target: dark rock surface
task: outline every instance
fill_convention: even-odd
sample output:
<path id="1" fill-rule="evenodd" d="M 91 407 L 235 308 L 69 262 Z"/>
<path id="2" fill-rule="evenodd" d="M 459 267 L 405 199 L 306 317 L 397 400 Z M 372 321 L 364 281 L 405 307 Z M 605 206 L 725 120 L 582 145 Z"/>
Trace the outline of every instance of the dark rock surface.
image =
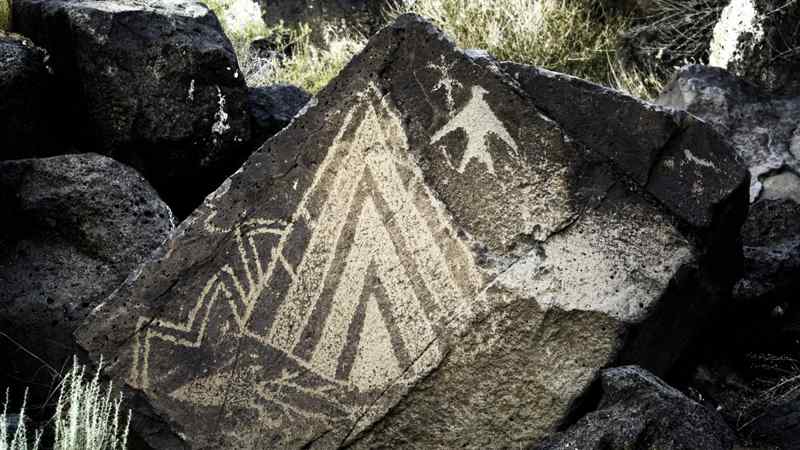
<path id="1" fill-rule="evenodd" d="M 800 165 L 797 158 L 800 153 L 800 97 L 774 96 L 755 85 L 719 68 L 691 65 L 680 69 L 657 101 L 662 104 L 684 109 L 702 118 L 728 139 L 751 173 L 750 209 L 741 233 L 744 258 L 743 274 L 735 285 L 726 320 L 728 325 L 717 332 L 718 348 L 704 362 L 704 376 L 692 383 L 710 402 L 720 405 L 726 418 L 741 429 L 744 438 L 759 443 L 784 445 L 791 438 L 778 431 L 786 427 L 785 417 L 796 402 L 797 396 L 767 393 L 777 386 L 793 386 L 785 383 L 787 375 L 796 372 L 794 359 L 800 357 L 800 305 L 797 294 L 800 284 Z M 790 437 L 795 431 L 788 427 L 785 434 Z"/>
<path id="2" fill-rule="evenodd" d="M 747 165 L 751 174 L 750 200 L 752 204 L 742 234 L 746 271 L 734 290 L 734 298 L 744 310 L 742 320 L 746 323 L 748 317 L 769 317 L 774 307 L 797 308 L 796 294 L 800 284 L 800 229 L 797 225 L 800 215 L 800 129 L 797 119 L 800 115 L 800 97 L 776 97 L 722 69 L 695 65 L 681 68 L 657 101 L 663 105 L 684 109 L 704 119 L 731 142 L 737 153 Z M 756 328 L 766 326 L 765 330 L 768 335 L 782 327 L 774 327 L 775 317 L 771 320 L 751 322 Z M 764 332 L 753 332 L 765 339 Z"/>
<path id="3" fill-rule="evenodd" d="M 767 410 L 748 427 L 748 438 L 754 440 L 774 445 L 783 450 L 795 450 L 800 449 L 800 398 L 795 400 L 775 406 Z"/>
<path id="4" fill-rule="evenodd" d="M 797 294 L 800 287 L 800 204 L 790 199 L 775 200 L 765 199 L 753 204 L 742 231 L 745 261 L 745 276 L 736 285 L 735 296 L 742 299 L 766 300 L 770 308 L 780 304 L 790 304 L 794 307 L 800 307 L 797 303 Z"/>
<path id="5" fill-rule="evenodd" d="M 45 52 L 23 37 L 0 32 L 0 100 L 0 160 L 30 157 L 46 154 L 48 149 L 48 136 L 56 130 L 50 128 L 48 101 L 51 101 L 52 76 L 47 65 L 48 56 Z"/>
<path id="6" fill-rule="evenodd" d="M 251 117 L 252 131 L 252 138 L 253 142 L 261 143 L 288 125 L 296 114 L 308 103 L 311 98 L 310 94 L 297 87 L 289 85 L 274 85 L 269 86 L 250 88 L 248 105 Z"/>
<path id="7" fill-rule="evenodd" d="M 746 210 L 747 172 L 703 123 L 694 122 L 675 136 L 681 147 L 639 152 L 640 161 L 601 143 L 581 143 L 539 110 L 534 77 L 521 83 L 488 58 L 473 59 L 420 17 L 405 16 L 381 31 L 284 131 L 274 136 L 188 218 L 134 278 L 129 278 L 76 334 L 91 358 L 114 358 L 108 374 L 127 385 L 136 401 L 145 402 L 165 423 L 163 430 L 150 429 L 147 439 L 181 438 L 169 446 L 197 448 L 445 448 L 521 447 L 536 443 L 574 413 L 603 367 L 633 362 L 663 373 L 683 351 L 697 323 L 705 320 L 731 278 L 708 272 L 720 256 L 708 235 L 733 247 Z M 693 196 L 682 196 L 685 183 L 697 190 Z M 637 178 L 636 167 L 654 175 Z"/>
<path id="8" fill-rule="evenodd" d="M 11 379 L 32 387 L 35 400 L 48 393 L 50 375 L 44 369 L 42 362 L 32 359 L 28 351 L 59 371 L 65 362 L 69 365 L 76 350 L 72 333 L 89 311 L 108 296 L 152 251 L 166 240 L 173 228 L 171 212 L 145 180 L 133 170 L 109 158 L 94 154 L 79 154 L 40 159 L 28 159 L 0 162 L 0 206 L 4 219 L 0 228 L 0 331 L 7 335 L 0 338 L 0 352 L 3 356 L 2 387 Z"/>
<path id="9" fill-rule="evenodd" d="M 643 187 L 671 209 L 674 213 L 686 219 L 694 226 L 707 227 L 713 222 L 715 211 L 727 195 L 725 187 L 738 183 L 739 173 L 715 166 L 709 158 L 723 158 L 725 167 L 735 167 L 735 155 L 726 155 L 725 151 L 730 149 L 710 127 L 687 114 L 657 106 L 575 77 L 519 64 L 503 63 L 504 70 L 516 78 L 525 91 L 545 114 L 559 123 L 570 137 L 614 160 L 618 167 L 637 184 Z"/>
<path id="10" fill-rule="evenodd" d="M 247 149 L 242 145 L 250 141 L 246 86 L 231 45 L 214 14 L 202 4 L 192 1 L 106 1 L 20 0 L 13 2 L 13 28 L 49 51 L 62 96 L 54 102 L 66 108 L 62 117 L 68 122 L 79 149 L 109 155 L 134 167 L 146 177 L 180 216 L 186 215 L 247 157 Z"/>
<path id="11" fill-rule="evenodd" d="M 602 450 L 606 449 L 625 450 L 730 450 L 737 441 L 734 433 L 717 412 L 693 401 L 652 374 L 636 366 L 628 366 L 604 370 L 601 376 L 603 395 L 599 408 L 585 416 L 563 433 L 559 433 L 537 448 L 541 450 Z"/>
<path id="12" fill-rule="evenodd" d="M 793 197 L 800 201 L 800 127 L 797 120 L 800 115 L 800 97 L 777 97 L 769 95 L 755 86 L 723 69 L 699 65 L 688 65 L 679 70 L 657 100 L 659 104 L 688 111 L 708 122 L 723 136 L 730 140 L 734 148 L 751 171 L 751 202 L 763 197 L 772 198 Z"/>

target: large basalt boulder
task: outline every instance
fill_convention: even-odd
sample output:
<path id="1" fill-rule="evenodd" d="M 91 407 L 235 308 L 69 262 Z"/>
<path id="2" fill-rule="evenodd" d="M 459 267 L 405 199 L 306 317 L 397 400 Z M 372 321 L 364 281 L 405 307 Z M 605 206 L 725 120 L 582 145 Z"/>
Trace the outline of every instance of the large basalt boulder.
<path id="1" fill-rule="evenodd" d="M 138 169 L 181 217 L 187 214 L 247 157 L 244 144 L 249 140 L 249 118 L 247 110 L 247 90 L 233 50 L 216 17 L 206 6 L 191 0 L 169 1 L 20 0 L 13 2 L 13 28 L 49 51 L 62 95 L 59 104 L 67 108 L 62 117 L 70 123 L 80 150 L 109 155 Z"/>
<path id="2" fill-rule="evenodd" d="M 311 100 L 310 94 L 295 86 L 278 84 L 274 85 L 250 88 L 248 106 L 251 115 L 252 131 L 252 141 L 261 143 L 288 125 L 296 114 Z"/>
<path id="3" fill-rule="evenodd" d="M 4 218 L 0 227 L 0 329 L 5 335 L 0 341 L 0 353 L 3 357 L 2 381 L 19 380 L 34 387 L 41 383 L 48 390 L 51 375 L 43 369 L 45 363 L 58 370 L 65 364 L 69 365 L 76 350 L 72 333 L 92 308 L 102 301 L 157 247 L 166 240 L 173 228 L 172 214 L 148 183 L 135 171 L 109 158 L 95 154 L 79 154 L 40 159 L 28 159 L 0 162 L 0 203 Z"/>
<path id="4" fill-rule="evenodd" d="M 695 449 L 726 450 L 733 448 L 737 437 L 717 412 L 695 402 L 650 373 L 636 366 L 607 369 L 602 374 L 602 400 L 597 410 L 588 414 L 567 430 L 549 439 L 539 450 L 601 450 L 606 449 L 629 450 L 691 450 Z"/>
<path id="5" fill-rule="evenodd" d="M 380 32 L 286 129 L 272 138 L 190 216 L 142 269 L 100 307 L 76 334 L 91 358 L 107 357 L 109 375 L 126 382 L 133 398 L 148 404 L 148 417 L 160 416 L 166 425 L 159 431 L 148 425 L 147 438 L 165 448 L 337 448 L 463 448 L 518 447 L 536 443 L 573 413 L 602 369 L 619 362 L 635 362 L 663 373 L 680 355 L 695 326 L 715 305 L 715 289 L 724 289 L 727 277 L 707 271 L 717 256 L 706 234 L 735 238 L 747 205 L 747 172 L 708 127 L 682 128 L 653 157 L 641 150 L 639 163 L 571 139 L 555 120 L 542 114 L 529 90 L 489 58 L 472 59 L 422 18 L 408 14 Z M 681 196 L 685 184 L 698 190 L 695 196 Z M 632 166 L 654 174 L 638 178 Z M 594 120 L 613 122 L 598 112 Z"/>
<path id="6" fill-rule="evenodd" d="M 797 52 L 800 48 L 800 29 L 796 26 L 800 18 L 800 2 L 777 0 L 731 0 L 724 10 L 714 29 L 710 46 L 709 65 L 724 68 L 741 77 L 757 84 L 769 92 L 782 95 L 800 95 L 800 56 Z"/>
<path id="7" fill-rule="evenodd" d="M 49 128 L 48 112 L 50 107 L 47 102 L 51 101 L 52 76 L 47 65 L 48 56 L 46 52 L 21 36 L 6 34 L 0 31 L 0 100 L 0 160 L 30 157 L 46 153 L 49 146 L 46 138 L 55 131 Z"/>

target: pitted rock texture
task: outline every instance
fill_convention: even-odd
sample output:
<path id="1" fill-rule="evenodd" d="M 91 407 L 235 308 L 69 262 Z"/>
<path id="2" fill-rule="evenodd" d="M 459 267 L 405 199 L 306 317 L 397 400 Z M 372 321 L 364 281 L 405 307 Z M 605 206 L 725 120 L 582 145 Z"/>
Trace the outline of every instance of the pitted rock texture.
<path id="1" fill-rule="evenodd" d="M 252 127 L 252 141 L 261 144 L 268 138 L 287 126 L 293 118 L 311 99 L 311 95 L 294 85 L 277 85 L 257 87 L 249 89 L 248 107 L 250 112 Z"/>
<path id="2" fill-rule="evenodd" d="M 28 159 L 0 162 L 0 202 L 5 219 L 0 228 L 0 331 L 51 366 L 60 369 L 65 362 L 69 365 L 76 350 L 72 333 L 90 310 L 109 295 L 152 251 L 166 240 L 173 229 L 172 214 L 148 183 L 135 171 L 109 158 L 94 154 L 79 154 L 40 159 Z M 0 352 L 4 359 L 2 375 L 10 380 L 23 380 L 34 387 L 41 380 L 46 391 L 34 390 L 35 401 L 49 393 L 49 376 L 39 360 L 32 359 L 27 352 L 4 337 L 0 341 Z"/>
<path id="3" fill-rule="evenodd" d="M 603 397 L 599 409 L 588 414 L 567 430 L 549 439 L 539 450 L 599 450 L 612 448 L 622 450 L 690 450 L 695 449 L 730 450 L 736 442 L 736 436 L 720 415 L 715 411 L 695 402 L 650 373 L 636 366 L 627 366 L 604 370 L 602 374 Z"/>
<path id="4" fill-rule="evenodd" d="M 286 129 L 272 138 L 190 216 L 145 267 L 97 310 L 78 333 L 79 342 L 95 360 L 102 354 L 116 361 L 108 370 L 168 424 L 159 434 L 179 436 L 189 448 L 461 448 L 516 447 L 537 443 L 573 412 L 602 368 L 624 360 L 665 371 L 681 352 L 694 324 L 715 306 L 714 286 L 725 281 L 708 275 L 696 282 L 715 258 L 704 232 L 715 228 L 722 238 L 736 234 L 746 208 L 747 172 L 732 159 L 729 147 L 684 142 L 681 148 L 708 163 L 698 165 L 682 154 L 671 169 L 658 174 L 666 185 L 708 181 L 707 164 L 724 173 L 691 207 L 656 200 L 625 171 L 631 161 L 572 140 L 554 120 L 544 115 L 519 83 L 488 58 L 472 59 L 422 18 L 408 14 L 380 32 Z M 663 156 L 640 163 L 659 165 L 672 156 L 667 145 Z"/>
<path id="5" fill-rule="evenodd" d="M 170 1 L 21 0 L 13 2 L 13 28 L 49 51 L 62 95 L 58 100 L 64 108 L 63 117 L 69 121 L 78 149 L 109 155 L 134 167 L 146 177 L 181 217 L 187 215 L 247 157 L 243 144 L 249 142 L 249 122 L 246 86 L 231 45 L 214 14 L 204 5 L 190 0 Z"/>
<path id="6" fill-rule="evenodd" d="M 770 93 L 781 95 L 800 95 L 800 58 L 797 53 L 800 46 L 800 29 L 796 26 L 800 18 L 800 3 L 795 1 L 769 0 L 732 0 L 724 10 L 715 28 L 710 46 L 709 64 L 729 70 L 736 75 L 756 84 Z"/>
<path id="7" fill-rule="evenodd" d="M 49 108 L 47 102 L 51 100 L 53 81 L 47 62 L 48 56 L 44 50 L 33 45 L 31 41 L 17 35 L 5 34 L 0 30 L 0 107 L 0 160 L 23 158 L 37 156 L 47 153 L 50 146 L 46 138 L 54 133 L 49 120 Z"/>

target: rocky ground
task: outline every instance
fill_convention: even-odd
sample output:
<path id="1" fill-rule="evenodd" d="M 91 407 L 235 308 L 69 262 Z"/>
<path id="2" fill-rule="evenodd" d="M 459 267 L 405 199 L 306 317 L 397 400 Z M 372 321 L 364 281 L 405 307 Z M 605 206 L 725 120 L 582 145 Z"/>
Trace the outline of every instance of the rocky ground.
<path id="1" fill-rule="evenodd" d="M 653 103 L 584 80 L 460 48 L 424 18 L 406 14 L 384 28 L 371 2 L 274 2 L 286 21 L 346 24 L 372 36 L 364 49 L 315 97 L 291 85 L 248 87 L 230 42 L 213 11 L 193 0 L 14 0 L 11 33 L 0 32 L 0 327 L 0 386 L 28 394 L 32 420 L 47 419 L 55 380 L 75 354 L 88 363 L 104 362 L 104 375 L 122 387 L 131 408 L 133 447 L 146 449 L 389 448 L 673 449 L 800 448 L 800 313 L 796 295 L 800 279 L 800 96 L 795 49 L 800 6 L 792 1 L 779 8 L 768 0 L 733 0 L 707 43 L 712 64 L 681 67 Z M 631 64 L 672 64 L 663 55 L 630 52 Z M 616 2 L 611 8 L 648 8 L 646 1 Z"/>

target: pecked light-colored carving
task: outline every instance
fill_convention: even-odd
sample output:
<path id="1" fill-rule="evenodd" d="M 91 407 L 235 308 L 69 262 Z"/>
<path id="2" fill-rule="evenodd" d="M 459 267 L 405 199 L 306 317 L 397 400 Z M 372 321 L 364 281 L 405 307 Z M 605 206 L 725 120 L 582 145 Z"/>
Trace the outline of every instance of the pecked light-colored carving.
<path id="1" fill-rule="evenodd" d="M 405 16 L 383 31 L 285 130 L 274 137 L 196 210 L 145 268 L 93 314 L 79 339 L 91 355 L 115 355 L 111 375 L 126 380 L 170 426 L 166 429 L 193 448 L 300 448 L 374 447 L 458 448 L 514 447 L 534 444 L 567 416 L 604 366 L 628 357 L 647 366 L 648 360 L 638 349 L 663 331 L 644 325 L 659 320 L 680 272 L 700 270 L 706 250 L 693 231 L 677 227 L 681 219 L 616 177 L 612 160 L 572 141 L 553 120 L 543 115 L 510 77 L 487 59 L 471 60 L 419 17 Z M 713 149 L 692 155 L 724 170 L 730 169 Z M 657 355 L 672 359 L 680 350 L 656 341 Z M 689 289 L 693 295 L 705 294 L 699 285 Z M 641 333 L 625 333 L 633 326 L 644 326 Z"/>

